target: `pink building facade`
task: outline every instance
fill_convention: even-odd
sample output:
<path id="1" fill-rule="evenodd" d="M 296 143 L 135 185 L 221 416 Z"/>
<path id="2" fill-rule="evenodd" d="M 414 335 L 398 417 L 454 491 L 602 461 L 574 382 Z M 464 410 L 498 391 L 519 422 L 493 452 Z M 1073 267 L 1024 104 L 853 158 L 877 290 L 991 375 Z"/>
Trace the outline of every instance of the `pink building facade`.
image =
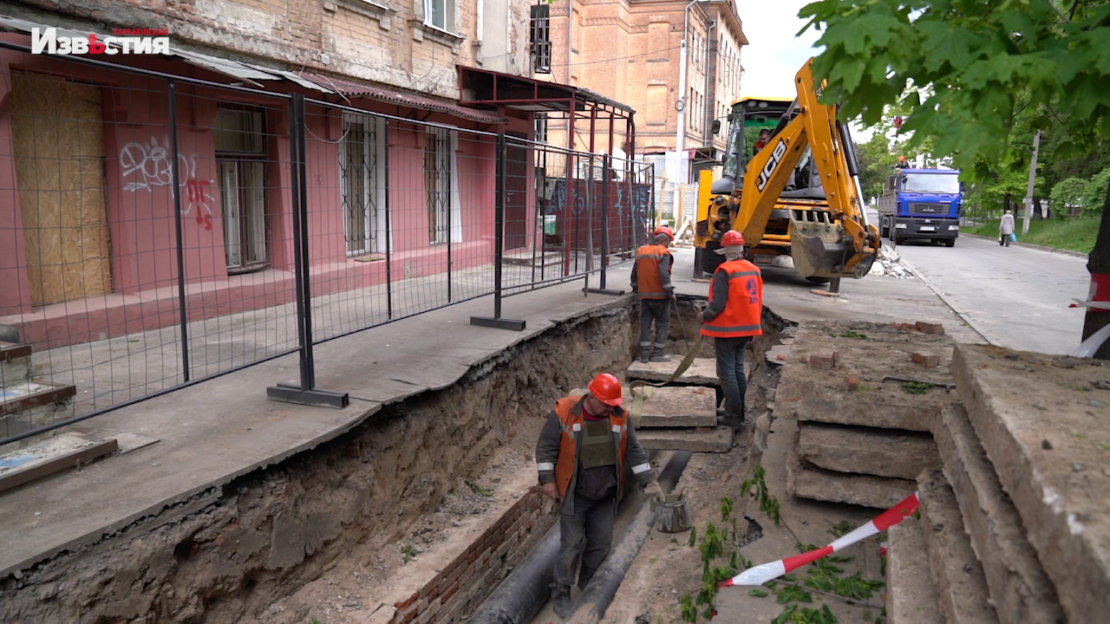
<path id="1" fill-rule="evenodd" d="M 302 93 L 308 98 L 304 119 L 309 254 L 313 297 L 384 284 L 387 250 L 394 267 L 393 280 L 418 278 L 445 272 L 464 269 L 493 263 L 496 177 L 496 136 L 499 131 L 532 138 L 531 114 L 513 110 L 481 111 L 405 93 L 380 95 L 379 90 L 317 76 L 273 83 L 253 91 L 177 82 L 173 123 L 166 79 L 5 49 L 0 51 L 0 264 L 0 323 L 18 328 L 22 341 L 42 350 L 179 324 L 179 280 L 184 279 L 188 322 L 288 303 L 294 300 L 293 175 L 290 135 L 301 121 L 290 120 L 291 98 L 268 95 Z M 119 56 L 132 66 L 179 76 L 228 84 L 227 77 L 181 60 Z M 176 126 L 181 246 L 175 214 L 171 123 Z M 522 218 L 536 214 L 533 193 L 517 209 Z M 29 36 L 2 33 L 0 41 L 28 45 Z M 538 228 L 529 226 L 522 241 L 526 249 L 534 244 Z M 534 165 L 525 163 L 530 189 Z"/>

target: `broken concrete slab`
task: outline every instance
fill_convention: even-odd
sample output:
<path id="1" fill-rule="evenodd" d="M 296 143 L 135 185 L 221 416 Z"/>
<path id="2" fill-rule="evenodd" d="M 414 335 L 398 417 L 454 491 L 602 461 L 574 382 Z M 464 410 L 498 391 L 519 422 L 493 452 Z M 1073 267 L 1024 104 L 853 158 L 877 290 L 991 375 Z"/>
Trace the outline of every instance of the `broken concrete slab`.
<path id="1" fill-rule="evenodd" d="M 908 480 L 835 472 L 817 468 L 802 461 L 797 455 L 796 449 L 792 449 L 787 462 L 787 491 L 791 496 L 814 500 L 857 505 L 885 510 L 899 503 L 916 490 L 916 483 Z"/>
<path id="2" fill-rule="evenodd" d="M 798 452 L 801 458 L 817 467 L 839 472 L 863 474 L 912 480 L 923 470 L 940 466 L 940 462 L 935 443 L 930 435 L 885 429 L 876 429 L 803 422 L 799 424 Z"/>
<path id="3" fill-rule="evenodd" d="M 939 601 L 930 575 L 921 573 L 930 566 L 921 522 L 911 517 L 889 529 L 887 557 L 888 616 L 889 624 L 944 624 L 944 616 L 936 609 Z"/>
<path id="4" fill-rule="evenodd" d="M 1065 621 L 1052 584 L 1027 539 L 1016 510 L 1002 490 L 997 477 L 982 448 L 962 405 L 953 404 L 943 410 L 936 427 L 936 440 L 943 463 L 943 470 L 959 504 L 964 525 L 971 538 L 971 544 L 982 565 L 992 601 L 1001 621 L 1059 624 Z"/>
<path id="5" fill-rule="evenodd" d="M 652 362 L 644 363 L 637 361 L 633 362 L 627 370 L 626 377 L 629 381 L 638 379 L 653 382 L 662 382 L 668 380 L 676 370 L 680 361 L 676 358 L 670 362 Z M 716 358 L 695 358 L 689 368 L 674 383 L 711 386 L 720 386 L 716 371 Z M 745 372 L 750 372 L 750 364 L 745 362 Z"/>
<path id="6" fill-rule="evenodd" d="M 776 365 L 782 365 L 791 360 L 791 353 L 792 349 L 789 344 L 782 344 L 773 346 L 765 352 L 765 358 L 768 363 Z"/>
<path id="7" fill-rule="evenodd" d="M 731 449 L 733 440 L 733 430 L 725 425 L 705 431 L 693 429 L 653 429 L 636 432 L 638 439 L 642 447 L 646 449 L 722 453 L 727 452 Z"/>
<path id="8" fill-rule="evenodd" d="M 631 410 L 639 410 L 639 418 L 636 424 L 636 428 L 717 426 L 717 420 L 715 404 L 716 394 L 713 388 L 701 386 L 692 386 L 642 387 L 637 391 L 643 393 L 642 406 L 637 408 L 632 393 L 626 386 L 624 393 L 624 406 Z"/>
<path id="9" fill-rule="evenodd" d="M 957 345 L 952 368 L 971 423 L 1003 487 L 1016 508 L 1028 538 L 1054 587 L 1070 623 L 1076 624 L 1103 622 L 1110 608 L 1110 511 L 1106 503 L 1110 488 L 1110 389 L 1110 371 L 1095 359 L 1072 367 L 1055 366 L 1053 356 L 974 345 Z"/>
<path id="10" fill-rule="evenodd" d="M 939 600 L 940 608 L 949 624 L 998 624 L 999 619 L 990 602 L 989 592 L 982 568 L 972 549 L 955 496 L 940 470 L 930 470 L 922 473 L 918 478 L 919 496 L 931 574 Z"/>
<path id="11" fill-rule="evenodd" d="M 938 407 L 955 399 L 956 393 L 932 386 L 920 394 L 909 393 L 903 382 L 881 380 L 890 375 L 946 384 L 951 381 L 947 368 L 953 342 L 948 336 L 924 334 L 892 324 L 866 323 L 806 323 L 799 326 L 790 361 L 783 367 L 775 397 L 775 417 L 800 419 L 815 422 L 930 432 L 933 417 Z M 835 372 L 801 364 L 801 357 L 837 353 L 839 357 Z M 939 356 L 939 368 L 926 370 L 912 361 L 912 353 L 926 352 Z M 849 376 L 859 384 L 844 383 Z"/>
<path id="12" fill-rule="evenodd" d="M 115 439 L 101 439 L 74 433 L 64 433 L 29 447 L 0 455 L 0 492 L 5 491 L 64 470 L 75 467 L 116 451 L 118 445 Z"/>

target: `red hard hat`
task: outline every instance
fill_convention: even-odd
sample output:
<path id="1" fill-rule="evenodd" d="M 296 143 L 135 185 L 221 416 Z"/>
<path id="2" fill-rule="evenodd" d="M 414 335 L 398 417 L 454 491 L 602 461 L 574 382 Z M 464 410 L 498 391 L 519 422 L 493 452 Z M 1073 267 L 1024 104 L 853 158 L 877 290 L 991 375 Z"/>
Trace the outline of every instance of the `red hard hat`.
<path id="1" fill-rule="evenodd" d="M 745 241 L 741 233 L 735 230 L 730 230 L 724 234 L 721 240 L 721 246 L 726 247 L 731 246 L 744 245 Z"/>
<path id="2" fill-rule="evenodd" d="M 671 228 L 667 226 L 660 226 L 655 229 L 652 236 L 657 236 L 661 234 L 665 234 L 672 242 L 674 240 L 674 236 L 673 232 Z"/>
<path id="3" fill-rule="evenodd" d="M 590 395 L 604 403 L 611 406 L 619 406 L 622 402 L 622 393 L 620 381 L 614 375 L 607 373 L 602 373 L 598 375 L 589 383 L 588 388 Z"/>

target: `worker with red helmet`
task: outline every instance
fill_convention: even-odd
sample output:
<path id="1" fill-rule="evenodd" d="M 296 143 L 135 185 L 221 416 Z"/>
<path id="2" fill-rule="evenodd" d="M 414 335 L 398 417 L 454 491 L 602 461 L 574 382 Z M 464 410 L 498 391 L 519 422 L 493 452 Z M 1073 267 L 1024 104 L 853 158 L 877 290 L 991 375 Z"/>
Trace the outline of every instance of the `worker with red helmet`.
<path id="1" fill-rule="evenodd" d="M 674 260 L 668 249 L 674 237 L 671 227 L 659 226 L 653 233 L 653 242 L 637 248 L 631 274 L 632 291 L 639 294 L 641 318 L 639 346 L 641 362 L 666 362 L 672 359 L 663 353 L 670 327 L 670 302 L 675 293 L 670 278 Z M 653 350 L 652 331 L 653 323 L 655 328 L 655 337 Z"/>
<path id="2" fill-rule="evenodd" d="M 727 258 L 716 270 L 711 281 L 708 307 L 697 315 L 697 321 L 703 324 L 701 334 L 714 339 L 718 374 L 726 402 L 724 422 L 737 430 L 746 423 L 745 410 L 746 377 L 744 371 L 745 351 L 753 336 L 761 335 L 762 297 L 761 269 L 743 258 L 745 240 L 740 232 L 731 229 L 723 235 L 718 253 Z"/>
<path id="3" fill-rule="evenodd" d="M 555 612 L 562 618 L 568 614 L 571 606 L 570 591 L 575 581 L 577 559 L 582 557 L 577 583 L 580 589 L 584 589 L 610 551 L 616 507 L 624 492 L 626 465 L 647 494 L 661 501 L 664 497 L 655 472 L 638 441 L 628 412 L 621 407 L 622 393 L 620 381 L 612 374 L 602 373 L 592 379 L 586 395 L 572 395 L 559 400 L 548 418 L 537 443 L 536 458 L 540 483 L 546 496 L 562 502 L 560 517 L 560 552 L 555 564 L 552 596 Z"/>

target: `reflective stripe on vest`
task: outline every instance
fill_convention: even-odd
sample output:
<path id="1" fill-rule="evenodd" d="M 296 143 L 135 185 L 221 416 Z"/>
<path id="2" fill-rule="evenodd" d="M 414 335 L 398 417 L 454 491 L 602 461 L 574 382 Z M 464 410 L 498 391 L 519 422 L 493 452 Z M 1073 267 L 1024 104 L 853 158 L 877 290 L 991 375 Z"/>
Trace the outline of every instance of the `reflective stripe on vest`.
<path id="1" fill-rule="evenodd" d="M 665 246 L 657 244 L 651 244 L 639 247 L 635 254 L 638 294 L 640 299 L 667 299 L 668 296 L 659 277 L 659 261 L 670 255 Z"/>
<path id="2" fill-rule="evenodd" d="M 761 334 L 762 290 L 761 272 L 756 266 L 743 259 L 738 259 L 722 263 L 716 272 L 726 272 L 729 281 L 728 296 L 724 310 L 717 316 L 703 325 L 701 333 L 706 336 L 720 338 L 755 336 Z M 712 283 L 708 300 L 713 301 Z"/>
<path id="3" fill-rule="evenodd" d="M 583 409 L 584 396 L 571 396 L 558 400 L 555 411 L 562 425 L 562 433 L 558 458 L 555 467 L 555 481 L 560 498 L 565 499 L 578 466 L 578 449 L 580 441 L 576 439 L 582 436 L 581 431 L 584 418 Z M 628 435 L 627 423 L 628 413 L 620 408 L 616 408 L 609 418 L 617 452 L 618 501 L 622 496 L 624 488 L 624 469 L 627 457 Z"/>

